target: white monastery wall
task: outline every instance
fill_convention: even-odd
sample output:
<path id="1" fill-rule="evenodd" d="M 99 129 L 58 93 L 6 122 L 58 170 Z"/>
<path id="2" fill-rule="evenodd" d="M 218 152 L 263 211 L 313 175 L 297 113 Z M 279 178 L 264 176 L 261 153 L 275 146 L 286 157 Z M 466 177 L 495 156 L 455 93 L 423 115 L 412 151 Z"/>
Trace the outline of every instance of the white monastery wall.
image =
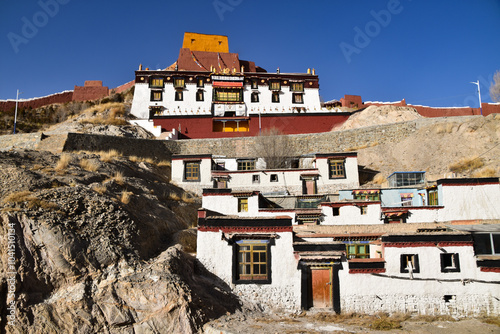
<path id="1" fill-rule="evenodd" d="M 377 224 L 381 224 L 384 222 L 380 220 L 381 212 L 381 208 L 379 203 L 375 204 L 367 205 L 367 213 L 363 215 L 360 208 L 354 205 L 345 206 L 339 207 L 339 216 L 333 216 L 333 209 L 328 206 L 323 206 L 321 207 L 324 218 L 320 225 L 356 225 Z"/>

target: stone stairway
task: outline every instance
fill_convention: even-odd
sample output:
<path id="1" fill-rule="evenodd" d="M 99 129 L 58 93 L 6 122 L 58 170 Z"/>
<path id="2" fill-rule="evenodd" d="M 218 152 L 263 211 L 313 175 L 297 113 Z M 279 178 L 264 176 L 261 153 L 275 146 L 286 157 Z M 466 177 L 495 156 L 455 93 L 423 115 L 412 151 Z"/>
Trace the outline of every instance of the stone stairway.
<path id="1" fill-rule="evenodd" d="M 67 133 L 63 133 L 65 134 L 55 134 L 47 135 L 43 134 L 42 137 L 41 141 L 39 142 L 37 146 L 37 150 L 42 151 L 48 151 L 54 153 L 59 153 L 63 152 L 64 146 L 66 142 L 68 136 Z"/>

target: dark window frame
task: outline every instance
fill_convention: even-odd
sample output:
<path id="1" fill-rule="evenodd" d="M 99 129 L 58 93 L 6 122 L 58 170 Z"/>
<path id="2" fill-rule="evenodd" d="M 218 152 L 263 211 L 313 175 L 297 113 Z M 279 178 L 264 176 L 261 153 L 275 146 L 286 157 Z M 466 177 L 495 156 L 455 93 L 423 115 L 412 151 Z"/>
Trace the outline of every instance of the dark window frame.
<path id="1" fill-rule="evenodd" d="M 197 102 L 201 102 L 204 101 L 204 91 L 202 89 L 198 89 L 196 93 L 196 100 Z"/>
<path id="2" fill-rule="evenodd" d="M 258 89 L 258 79 L 251 79 L 251 89 Z"/>
<path id="3" fill-rule="evenodd" d="M 149 88 L 164 88 L 165 81 L 163 77 L 151 77 L 149 81 Z M 155 80 L 161 80 L 161 84 L 155 84 Z"/>
<path id="4" fill-rule="evenodd" d="M 272 93 L 272 97 L 271 102 L 274 103 L 280 103 L 280 98 L 279 91 L 273 91 Z"/>
<path id="5" fill-rule="evenodd" d="M 161 90 L 151 90 L 150 101 L 156 101 L 154 102 L 163 101 L 163 91 Z M 160 97 L 159 98 L 155 98 L 155 94 L 159 94 Z"/>
<path id="6" fill-rule="evenodd" d="M 237 170 L 255 170 L 256 159 L 238 159 L 237 162 Z"/>
<path id="7" fill-rule="evenodd" d="M 281 91 L 281 80 L 277 80 L 275 79 L 273 80 L 269 80 L 269 90 L 276 91 Z M 277 87 L 272 87 L 275 85 L 277 85 Z"/>
<path id="8" fill-rule="evenodd" d="M 196 77 L 197 87 L 198 88 L 203 88 L 205 84 L 205 78 L 201 77 Z"/>
<path id="9" fill-rule="evenodd" d="M 183 77 L 174 77 L 173 80 L 173 84 L 174 88 L 182 88 L 182 89 L 186 87 L 186 79 Z M 182 80 L 182 84 L 179 83 L 180 80 Z"/>
<path id="10" fill-rule="evenodd" d="M 259 101 L 259 94 L 256 92 L 252 92 L 251 95 L 251 103 L 258 103 Z"/>
<path id="11" fill-rule="evenodd" d="M 413 257 L 413 263 L 414 267 L 412 272 L 415 273 L 420 273 L 419 258 L 418 254 L 401 254 L 400 257 L 400 273 L 409 273 L 409 270 L 407 266 L 408 259 L 409 257 Z"/>
<path id="12" fill-rule="evenodd" d="M 304 104 L 304 102 L 303 93 L 292 93 L 292 103 L 295 104 Z M 297 101 L 297 98 L 300 97 L 300 101 Z"/>
<path id="13" fill-rule="evenodd" d="M 458 253 L 440 253 L 440 258 L 441 272 L 445 273 L 454 272 L 460 272 L 460 268 L 459 255 Z M 450 259 L 454 266 L 446 266 L 449 262 Z"/>
<path id="14" fill-rule="evenodd" d="M 260 243 L 256 242 L 256 240 L 242 240 L 238 241 L 233 244 L 233 284 L 271 284 L 271 240 L 267 239 L 262 239 Z M 261 275 L 255 274 L 254 259 L 255 261 L 254 253 L 265 253 L 265 261 L 266 275 Z M 240 252 L 247 253 L 247 250 L 240 249 L 243 247 L 247 247 L 250 246 L 250 262 L 245 261 L 239 262 L 244 259 L 239 256 Z M 250 266 L 250 274 L 241 274 L 241 268 L 240 264 L 247 264 L 248 262 Z M 252 249 L 256 246 L 264 246 L 266 247 L 265 252 Z M 260 256 L 257 263 L 263 265 Z M 243 278 L 242 276 L 247 276 Z"/>
<path id="15" fill-rule="evenodd" d="M 328 159 L 328 173 L 329 179 L 345 179 L 346 177 L 345 159 Z M 333 168 L 334 164 L 336 166 L 342 166 L 342 168 Z"/>
<path id="16" fill-rule="evenodd" d="M 183 181 L 186 182 L 200 182 L 201 180 L 201 161 L 185 161 L 184 164 Z M 196 166 L 196 170 L 192 170 L 195 168 Z"/>
<path id="17" fill-rule="evenodd" d="M 174 100 L 177 101 L 183 101 L 183 93 L 185 93 L 181 90 L 177 90 L 176 89 L 175 94 Z"/>

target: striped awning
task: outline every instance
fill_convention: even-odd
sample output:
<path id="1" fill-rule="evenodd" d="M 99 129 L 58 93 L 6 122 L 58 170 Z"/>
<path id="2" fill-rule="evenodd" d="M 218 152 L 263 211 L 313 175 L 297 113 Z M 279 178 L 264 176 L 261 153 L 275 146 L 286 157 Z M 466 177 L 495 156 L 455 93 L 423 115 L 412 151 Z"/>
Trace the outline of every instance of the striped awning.
<path id="1" fill-rule="evenodd" d="M 380 190 L 355 190 L 351 193 L 358 195 L 356 194 L 379 194 L 380 192 Z"/>
<path id="2" fill-rule="evenodd" d="M 232 88 L 238 88 L 243 87 L 243 82 L 221 81 L 223 82 L 215 81 L 212 84 L 213 87 L 217 87 Z"/>

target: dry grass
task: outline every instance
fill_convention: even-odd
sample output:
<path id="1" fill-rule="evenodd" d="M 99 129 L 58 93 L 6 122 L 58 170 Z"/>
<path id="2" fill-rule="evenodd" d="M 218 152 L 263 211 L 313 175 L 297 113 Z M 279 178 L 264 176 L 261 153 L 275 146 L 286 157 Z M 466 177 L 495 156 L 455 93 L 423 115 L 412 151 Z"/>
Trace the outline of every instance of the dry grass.
<path id="1" fill-rule="evenodd" d="M 97 153 L 100 157 L 101 161 L 106 162 L 108 163 L 113 161 L 116 158 L 122 156 L 122 154 L 118 152 L 119 151 L 112 149 L 114 150 L 105 151 L 101 151 Z"/>
<path id="2" fill-rule="evenodd" d="M 496 326 L 500 327 L 500 316 L 486 316 L 479 318 L 479 320 L 484 323 L 496 325 Z"/>
<path id="3" fill-rule="evenodd" d="M 169 200 L 180 201 L 181 199 L 181 198 L 178 194 L 174 193 L 171 193 L 168 197 Z"/>
<path id="4" fill-rule="evenodd" d="M 457 320 L 452 317 L 453 316 L 447 315 L 418 315 L 408 319 L 409 321 L 420 322 L 425 322 L 429 323 L 437 321 L 448 321 L 453 322 Z"/>
<path id="5" fill-rule="evenodd" d="M 67 154 L 62 154 L 60 157 L 60 158 L 55 167 L 55 170 L 58 171 L 62 171 L 66 169 L 71 161 L 71 155 Z"/>
<path id="6" fill-rule="evenodd" d="M 125 106 L 121 103 L 104 103 L 106 104 L 96 105 L 85 110 L 85 114 L 89 117 L 81 120 L 80 121 L 81 124 L 108 125 L 124 125 L 129 124 L 124 118 L 118 118 L 123 116 L 125 112 Z"/>
<path id="7" fill-rule="evenodd" d="M 171 162 L 166 160 L 161 160 L 163 161 L 159 161 L 156 165 L 159 167 L 171 167 Z"/>
<path id="8" fill-rule="evenodd" d="M 47 210 L 53 210 L 58 208 L 57 204 L 40 199 L 34 196 L 32 192 L 28 191 L 21 191 L 15 192 L 10 194 L 4 198 L 3 202 L 4 204 L 9 203 L 26 203 L 29 209 L 37 208 L 41 208 Z"/>
<path id="9" fill-rule="evenodd" d="M 496 169 L 491 167 L 485 167 L 481 169 L 476 171 L 472 174 L 472 177 L 480 178 L 481 177 L 494 177 L 498 175 Z"/>
<path id="10" fill-rule="evenodd" d="M 382 173 L 379 173 L 374 176 L 376 177 L 374 177 L 372 182 L 376 184 L 378 184 L 380 185 L 386 182 L 387 182 L 387 180 Z"/>
<path id="11" fill-rule="evenodd" d="M 86 159 L 84 158 L 80 160 L 80 166 L 81 168 L 90 172 L 96 172 L 99 168 L 100 167 L 99 164 L 92 160 Z"/>
<path id="12" fill-rule="evenodd" d="M 146 162 L 151 164 L 155 164 L 155 163 L 154 159 L 147 157 L 149 158 L 134 156 L 130 156 L 128 157 L 129 161 L 137 163 L 140 162 Z M 168 160 L 167 163 L 169 163 Z"/>
<path id="13" fill-rule="evenodd" d="M 102 195 L 106 193 L 107 189 L 106 185 L 95 185 L 97 186 L 93 186 L 92 189 L 96 192 Z"/>
<path id="14" fill-rule="evenodd" d="M 131 199 L 132 192 L 124 191 L 123 190 L 121 194 L 120 201 L 124 204 L 129 204 Z"/>
<path id="15" fill-rule="evenodd" d="M 437 124 L 434 129 L 434 130 L 437 134 L 446 133 L 452 133 L 454 125 L 451 123 L 447 123 L 445 124 Z"/>
<path id="16" fill-rule="evenodd" d="M 476 156 L 472 157 L 464 158 L 461 159 L 457 162 L 450 165 L 449 166 L 450 171 L 457 173 L 465 172 L 467 171 L 471 172 L 483 166 L 484 164 L 483 159 Z"/>
<path id="17" fill-rule="evenodd" d="M 105 183 L 113 181 L 118 184 L 120 185 L 124 185 L 125 183 L 124 175 L 119 171 L 118 171 L 112 176 L 114 177 L 109 178 L 104 181 Z"/>
<path id="18" fill-rule="evenodd" d="M 181 198 L 181 202 L 182 201 L 186 203 L 193 203 L 195 202 L 195 198 L 194 198 L 186 193 L 183 193 Z"/>

